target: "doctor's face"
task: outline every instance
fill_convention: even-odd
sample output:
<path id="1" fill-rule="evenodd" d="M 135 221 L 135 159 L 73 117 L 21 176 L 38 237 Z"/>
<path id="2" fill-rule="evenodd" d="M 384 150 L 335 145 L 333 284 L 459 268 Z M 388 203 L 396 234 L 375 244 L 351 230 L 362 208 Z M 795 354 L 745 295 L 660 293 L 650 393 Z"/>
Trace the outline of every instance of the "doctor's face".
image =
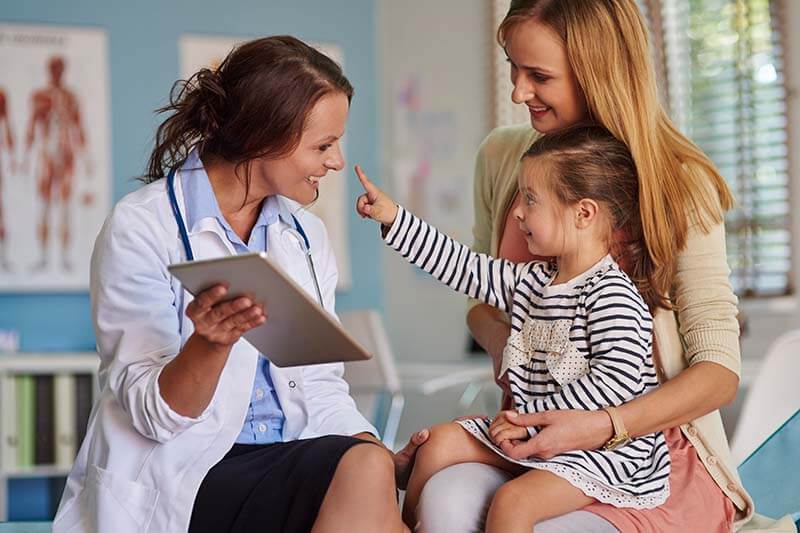
<path id="1" fill-rule="evenodd" d="M 287 156 L 280 159 L 262 160 L 253 166 L 258 180 L 264 180 L 264 184 L 271 193 L 281 195 L 303 204 L 308 204 L 316 200 L 321 179 L 325 177 L 330 170 L 337 171 L 345 167 L 339 139 L 344 135 L 349 106 L 347 96 L 340 92 L 334 92 L 323 96 L 315 105 L 309 115 L 299 143 L 293 152 Z"/>

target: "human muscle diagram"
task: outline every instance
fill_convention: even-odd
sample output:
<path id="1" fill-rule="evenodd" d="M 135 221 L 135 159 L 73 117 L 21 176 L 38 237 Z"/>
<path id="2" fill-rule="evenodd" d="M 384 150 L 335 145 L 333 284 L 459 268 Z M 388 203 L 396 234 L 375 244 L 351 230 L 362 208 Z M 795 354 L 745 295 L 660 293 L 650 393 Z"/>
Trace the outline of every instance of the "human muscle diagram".
<path id="1" fill-rule="evenodd" d="M 86 157 L 86 138 L 81 122 L 80 106 L 76 95 L 62 84 L 65 62 L 61 56 L 54 56 L 46 63 L 50 79 L 48 86 L 35 90 L 32 96 L 30 120 L 26 136 L 27 157 L 31 157 L 31 148 L 39 147 L 33 151 L 38 160 L 37 193 L 40 204 L 39 221 L 37 225 L 37 239 L 41 249 L 41 257 L 34 269 L 46 269 L 48 262 L 48 242 L 55 229 L 60 239 L 60 255 L 62 270 L 71 271 L 70 250 L 70 212 L 73 183 L 76 168 L 76 160 L 81 156 Z M 51 220 L 55 205 L 60 205 L 60 220 Z M 86 176 L 91 174 L 90 164 L 85 164 Z"/>
<path id="2" fill-rule="evenodd" d="M 0 62 L 11 68 L 0 70 L 0 290 L 81 290 L 88 287 L 88 268 L 92 244 L 107 213 L 110 197 L 110 146 L 107 38 L 104 31 L 96 29 L 0 25 Z"/>
<path id="3" fill-rule="evenodd" d="M 3 166 L 4 160 L 8 160 L 8 167 L 12 173 L 15 169 L 14 158 L 14 139 L 11 128 L 9 123 L 7 98 L 5 93 L 0 87 L 0 270 L 7 271 L 9 268 L 5 238 L 5 231 L 3 205 Z"/>

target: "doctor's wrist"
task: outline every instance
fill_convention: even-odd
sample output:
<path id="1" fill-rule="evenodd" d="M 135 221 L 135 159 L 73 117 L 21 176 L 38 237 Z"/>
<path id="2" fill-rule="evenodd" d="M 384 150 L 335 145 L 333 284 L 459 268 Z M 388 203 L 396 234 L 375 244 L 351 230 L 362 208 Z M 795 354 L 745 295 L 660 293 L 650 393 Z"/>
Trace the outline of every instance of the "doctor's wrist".
<path id="1" fill-rule="evenodd" d="M 209 357 L 227 357 L 232 349 L 233 344 L 224 344 L 215 342 L 208 339 L 202 335 L 196 332 L 194 332 L 188 339 L 183 351 L 189 346 L 192 352 L 198 355 L 202 354 Z"/>

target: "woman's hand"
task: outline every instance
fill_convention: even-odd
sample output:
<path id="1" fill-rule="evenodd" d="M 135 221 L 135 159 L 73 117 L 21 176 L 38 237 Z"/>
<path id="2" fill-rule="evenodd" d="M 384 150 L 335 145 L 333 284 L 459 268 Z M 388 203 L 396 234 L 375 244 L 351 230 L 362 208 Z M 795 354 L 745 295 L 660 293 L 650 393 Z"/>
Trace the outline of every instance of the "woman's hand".
<path id="1" fill-rule="evenodd" d="M 252 298 L 245 296 L 226 301 L 222 301 L 228 293 L 227 287 L 223 285 L 217 285 L 202 292 L 187 306 L 186 315 L 194 323 L 195 334 L 214 347 L 223 348 L 228 348 L 238 341 L 241 336 L 248 331 L 263 324 L 268 317 L 262 305 L 254 302 Z"/>
<path id="2" fill-rule="evenodd" d="M 506 417 L 509 422 L 522 428 L 536 426 L 539 430 L 537 434 L 528 440 L 515 443 L 508 441 L 503 449 L 512 459 L 524 459 L 532 456 L 542 459 L 549 459 L 561 453 L 576 450 L 591 450 L 601 448 L 613 435 L 613 427 L 610 417 L 603 411 L 565 410 L 555 410 L 539 413 L 523 414 L 512 411 L 506 413 Z"/>
<path id="3" fill-rule="evenodd" d="M 212 398 L 233 344 L 247 331 L 264 323 L 268 317 L 262 306 L 246 296 L 223 302 L 229 290 L 223 285 L 217 285 L 202 292 L 187 306 L 186 315 L 193 322 L 195 330 L 176 357 L 166 364 L 159 376 L 158 381 L 162 397 L 173 410 L 184 416 L 197 417 L 205 410 Z"/>
<path id="4" fill-rule="evenodd" d="M 392 453 L 391 450 L 386 449 L 392 455 L 395 467 L 395 474 L 397 487 L 401 490 L 405 490 L 414 464 L 417 449 L 428 439 L 430 433 L 427 428 L 415 433 L 414 433 L 405 447 L 396 453 Z M 370 433 L 358 433 L 354 437 L 373 442 L 385 447 L 383 443 Z"/>
<path id="5" fill-rule="evenodd" d="M 366 193 L 361 195 L 357 198 L 356 208 L 357 213 L 363 218 L 370 218 L 388 226 L 394 223 L 398 210 L 396 203 L 387 195 L 371 182 L 363 172 L 359 165 L 355 165 L 355 171 Z"/>
<path id="6" fill-rule="evenodd" d="M 510 420 L 510 413 L 517 413 L 514 411 L 500 411 L 492 421 L 489 429 L 489 433 L 494 443 L 502 448 L 510 441 L 510 443 L 517 443 L 523 440 L 527 440 L 530 436 L 526 428 L 513 424 Z"/>
<path id="7" fill-rule="evenodd" d="M 395 467 L 396 482 L 399 490 L 405 490 L 414 464 L 417 450 L 420 446 L 426 442 L 429 437 L 430 433 L 427 428 L 413 434 L 405 447 L 393 455 Z"/>

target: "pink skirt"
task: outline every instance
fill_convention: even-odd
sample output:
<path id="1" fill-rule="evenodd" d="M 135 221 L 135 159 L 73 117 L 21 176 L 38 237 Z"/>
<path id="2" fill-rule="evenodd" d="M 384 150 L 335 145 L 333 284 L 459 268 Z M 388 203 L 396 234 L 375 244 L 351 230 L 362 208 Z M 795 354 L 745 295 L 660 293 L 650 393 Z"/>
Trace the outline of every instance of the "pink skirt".
<path id="1" fill-rule="evenodd" d="M 712 533 L 732 532 L 735 510 L 732 502 L 725 495 L 704 467 L 694 448 L 677 427 L 664 431 L 671 458 L 670 495 L 664 504 L 654 509 L 639 510 L 627 508 L 617 508 L 607 504 L 594 503 L 583 509 L 596 514 L 611 522 L 621 533 L 659 533 L 697 531 Z"/>

